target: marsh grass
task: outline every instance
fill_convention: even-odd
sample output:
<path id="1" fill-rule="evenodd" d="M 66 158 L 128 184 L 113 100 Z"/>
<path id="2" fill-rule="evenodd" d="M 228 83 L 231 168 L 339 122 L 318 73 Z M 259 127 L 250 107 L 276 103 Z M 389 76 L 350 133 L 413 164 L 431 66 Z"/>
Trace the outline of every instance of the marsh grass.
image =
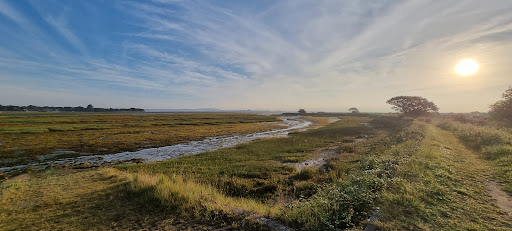
<path id="1" fill-rule="evenodd" d="M 165 146 L 193 140 L 199 140 L 205 137 L 257 132 L 274 129 L 280 126 L 266 122 L 274 122 L 279 120 L 274 116 L 269 116 L 245 114 L 223 114 L 219 113 L 211 114 L 106 114 L 84 113 L 27 113 L 27 115 L 6 113 L 0 115 L 0 158 L 20 158 L 18 162 L 13 164 L 20 164 L 27 160 L 37 160 L 36 156 L 53 153 L 57 149 L 64 149 L 76 152 L 75 156 L 82 154 L 106 154 L 127 151 L 134 151 L 144 148 Z"/>
<path id="2" fill-rule="evenodd" d="M 317 189 L 317 193 L 303 201 L 295 201 L 286 207 L 280 218 L 288 224 L 296 228 L 306 230 L 337 230 L 357 227 L 361 228 L 367 218 L 371 215 L 377 197 L 395 175 L 399 164 L 397 160 L 410 156 L 392 158 L 386 157 L 390 152 L 394 155 L 398 152 L 414 152 L 414 144 L 423 138 L 413 129 L 409 129 L 398 134 L 398 138 L 390 139 L 390 133 L 382 130 L 373 132 L 373 137 L 363 145 L 347 148 L 347 144 L 343 143 L 340 147 L 341 151 L 349 149 L 350 152 L 329 161 L 327 167 L 330 181 Z M 384 127 L 386 119 L 372 122 L 373 126 Z"/>
<path id="3" fill-rule="evenodd" d="M 168 176 L 181 175 L 199 180 L 203 183 L 213 184 L 224 193 L 231 196 L 265 199 L 271 198 L 280 192 L 293 190 L 289 180 L 290 176 L 296 173 L 295 167 L 282 164 L 286 162 L 301 162 L 310 158 L 313 152 L 317 149 L 331 145 L 347 136 L 353 136 L 367 133 L 371 130 L 360 123 L 369 121 L 369 118 L 359 117 L 343 117 L 343 119 L 328 126 L 299 133 L 295 133 L 286 138 L 268 139 L 258 140 L 250 143 L 237 145 L 236 147 L 207 152 L 196 155 L 187 156 L 177 159 L 166 161 L 133 165 L 123 165 L 116 168 L 132 172 L 143 172 L 151 174 L 163 174 Z"/>

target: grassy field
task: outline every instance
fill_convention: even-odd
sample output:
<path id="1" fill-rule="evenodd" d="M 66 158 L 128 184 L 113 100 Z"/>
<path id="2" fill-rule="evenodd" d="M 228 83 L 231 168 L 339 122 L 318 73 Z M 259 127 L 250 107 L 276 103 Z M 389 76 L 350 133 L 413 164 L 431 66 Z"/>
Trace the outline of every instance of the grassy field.
<path id="1" fill-rule="evenodd" d="M 0 230 L 25 229 L 116 229 L 209 230 L 221 228 L 232 230 L 267 230 L 279 224 L 299 230 L 362 230 L 368 223 L 367 218 L 373 217 L 371 224 L 379 230 L 510 230 L 512 223 L 511 217 L 502 211 L 490 195 L 484 183 L 496 177 L 506 183 L 509 165 L 503 164 L 508 158 L 509 133 L 484 126 L 479 130 L 466 124 L 428 119 L 410 119 L 393 116 L 370 115 L 361 117 L 341 116 L 340 121 L 321 127 L 303 132 L 296 132 L 285 138 L 264 139 L 223 149 L 161 162 L 117 166 L 95 170 L 61 170 L 22 176 L 0 184 Z M 299 170 L 292 165 L 313 159 L 322 159 L 321 164 L 307 166 Z M 474 134 L 465 136 L 471 130 Z"/>
<path id="2" fill-rule="evenodd" d="M 220 113 L 208 114 L 114 114 L 74 113 L 1 113 L 0 118 L 0 161 L 5 166 L 40 160 L 38 156 L 55 153 L 51 158 L 57 158 L 96 154 L 106 154 L 127 151 L 133 151 L 143 148 L 158 147 L 165 146 L 212 136 L 218 136 L 241 133 L 249 133 L 273 129 L 280 126 L 274 124 L 261 122 L 274 122 L 279 120 L 274 116 L 269 116 L 246 114 L 224 114 Z"/>

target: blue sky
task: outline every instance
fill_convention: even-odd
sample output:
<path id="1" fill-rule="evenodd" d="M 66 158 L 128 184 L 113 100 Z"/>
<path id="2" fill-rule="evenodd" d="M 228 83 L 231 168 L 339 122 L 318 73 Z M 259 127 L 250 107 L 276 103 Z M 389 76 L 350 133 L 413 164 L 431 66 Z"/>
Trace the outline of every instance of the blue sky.
<path id="1" fill-rule="evenodd" d="M 358 1 L 354 0 L 286 1 L 193 1 L 168 0 L 134 1 L 95 0 L 81 1 L 33 0 L 0 0 L 0 104 L 70 106 L 93 104 L 98 107 L 188 108 L 252 109 L 275 110 L 345 111 L 350 107 L 358 107 L 361 111 L 378 112 L 390 111 L 390 106 L 385 104 L 386 99 L 399 95 L 419 95 L 435 102 L 443 112 L 487 111 L 488 105 L 500 99 L 501 95 L 512 83 L 512 1 L 506 0 L 403 1 L 395 0 Z M 462 77 L 453 72 L 457 61 L 465 58 L 475 59 L 480 65 L 480 69 L 474 76 Z"/>

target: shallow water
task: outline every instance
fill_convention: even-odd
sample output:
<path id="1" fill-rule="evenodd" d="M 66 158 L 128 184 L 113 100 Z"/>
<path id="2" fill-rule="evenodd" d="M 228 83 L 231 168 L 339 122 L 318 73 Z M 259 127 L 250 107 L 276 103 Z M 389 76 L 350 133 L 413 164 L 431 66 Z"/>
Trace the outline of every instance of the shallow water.
<path id="1" fill-rule="evenodd" d="M 232 147 L 240 143 L 244 143 L 263 138 L 278 137 L 285 137 L 292 131 L 296 131 L 305 129 L 313 124 L 313 122 L 295 117 L 283 117 L 283 125 L 288 127 L 264 132 L 240 135 L 234 135 L 211 137 L 198 141 L 191 141 L 186 143 L 156 148 L 143 149 L 138 151 L 117 153 L 104 155 L 93 155 L 76 157 L 50 161 L 45 161 L 37 163 L 8 167 L 4 167 L 0 168 L 0 172 L 9 172 L 18 171 L 24 169 L 41 170 L 51 166 L 63 166 L 67 165 L 71 167 L 109 165 L 122 163 L 147 162 L 151 162 L 178 158 L 184 156 L 228 147 Z"/>

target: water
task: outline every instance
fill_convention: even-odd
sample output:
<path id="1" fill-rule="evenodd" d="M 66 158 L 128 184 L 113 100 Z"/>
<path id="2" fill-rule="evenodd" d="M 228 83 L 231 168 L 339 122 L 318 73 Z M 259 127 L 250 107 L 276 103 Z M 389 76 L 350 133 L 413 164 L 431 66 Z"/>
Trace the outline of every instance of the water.
<path id="1" fill-rule="evenodd" d="M 263 138 L 276 137 L 285 137 L 292 131 L 297 131 L 305 129 L 313 124 L 313 122 L 295 117 L 283 117 L 283 125 L 288 127 L 264 132 L 241 135 L 234 135 L 211 137 L 198 141 L 191 141 L 187 143 L 180 144 L 156 148 L 143 149 L 138 151 L 117 153 L 104 155 L 95 155 L 83 156 L 43 162 L 0 168 L 0 172 L 9 172 L 18 171 L 24 169 L 41 170 L 51 166 L 63 166 L 67 165 L 73 167 L 85 166 L 108 165 L 124 163 L 145 162 L 152 162 L 173 159 L 188 155 L 234 146 L 241 143 L 244 143 Z"/>

